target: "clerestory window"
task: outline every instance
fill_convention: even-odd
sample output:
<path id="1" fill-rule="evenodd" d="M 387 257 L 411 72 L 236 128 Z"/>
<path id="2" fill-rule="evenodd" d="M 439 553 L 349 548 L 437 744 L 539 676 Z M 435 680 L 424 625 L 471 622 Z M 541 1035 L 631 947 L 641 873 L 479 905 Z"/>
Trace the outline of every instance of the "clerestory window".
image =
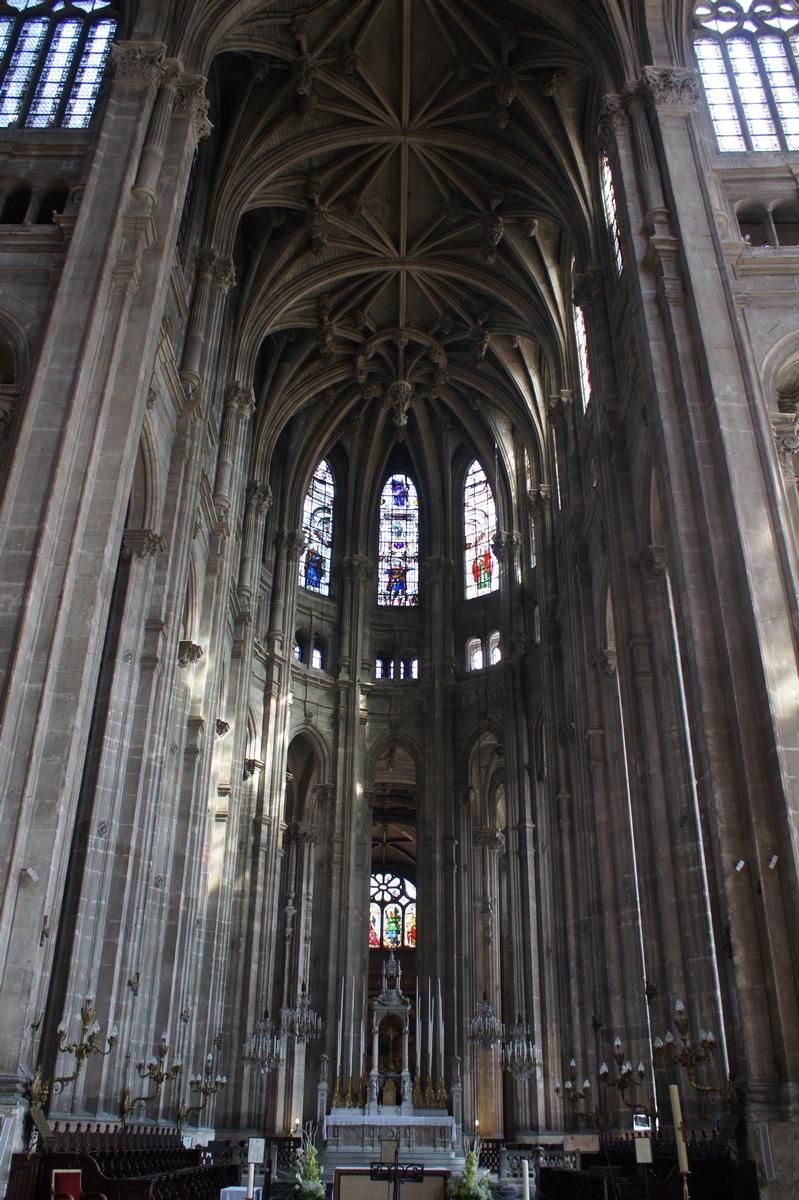
<path id="1" fill-rule="evenodd" d="M 761 0 L 703 0 L 694 9 L 694 47 L 719 151 L 766 151 L 799 149 L 799 3 L 795 0 L 765 3 Z"/>
<path id="2" fill-rule="evenodd" d="M 32 128 L 86 128 L 91 120 L 117 24 L 114 8 L 107 0 L 0 0 L 0 127 L 21 126 Z"/>

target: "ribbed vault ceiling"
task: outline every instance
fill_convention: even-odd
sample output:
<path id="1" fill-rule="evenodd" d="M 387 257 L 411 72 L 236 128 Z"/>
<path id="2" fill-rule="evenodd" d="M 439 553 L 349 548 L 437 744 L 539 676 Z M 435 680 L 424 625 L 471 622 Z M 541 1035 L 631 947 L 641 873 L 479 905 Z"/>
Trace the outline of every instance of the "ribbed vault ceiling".
<path id="1" fill-rule="evenodd" d="M 214 245 L 236 247 L 239 269 L 239 337 L 235 355 L 242 376 L 253 375 L 259 392 L 260 439 L 267 455 L 294 413 L 321 398 L 340 421 L 377 402 L 400 437 L 421 406 L 460 420 L 486 403 L 495 417 L 542 433 L 546 396 L 567 382 L 564 360 L 571 258 L 591 262 L 590 156 L 596 97 L 587 45 L 578 46 L 546 20 L 500 0 L 324 0 L 310 7 L 264 5 L 230 31 L 215 64 L 220 146 L 211 219 Z"/>

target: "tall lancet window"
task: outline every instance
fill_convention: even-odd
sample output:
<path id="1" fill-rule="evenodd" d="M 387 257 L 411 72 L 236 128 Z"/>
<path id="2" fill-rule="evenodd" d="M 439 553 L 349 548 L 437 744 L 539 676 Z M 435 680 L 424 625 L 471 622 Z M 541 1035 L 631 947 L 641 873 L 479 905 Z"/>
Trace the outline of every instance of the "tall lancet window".
<path id="1" fill-rule="evenodd" d="M 398 473 L 390 475 L 383 488 L 380 498 L 378 562 L 379 575 L 378 590 L 378 604 L 384 606 L 412 606 L 418 604 L 419 498 L 414 484 L 409 475 Z"/>
<path id="2" fill-rule="evenodd" d="M 474 459 L 467 473 L 464 490 L 465 576 L 465 594 L 467 599 L 496 591 L 499 586 L 499 573 L 494 555 L 493 544 L 496 533 L 496 512 L 493 494 L 485 474 L 478 461 Z"/>
<path id="3" fill-rule="evenodd" d="M 694 47 L 719 151 L 799 150 L 799 4 L 794 0 L 783 0 L 779 3 L 760 0 L 703 0 L 694 10 Z"/>
<path id="4" fill-rule="evenodd" d="M 299 565 L 299 580 L 300 586 L 323 595 L 329 595 L 329 586 L 333 529 L 333 507 L 335 492 L 334 479 L 327 460 L 322 460 L 317 466 L 304 501 L 302 526 L 304 538 L 304 543 Z"/>
<path id="5" fill-rule="evenodd" d="M 16 124 L 34 128 L 62 127 L 83 129 L 89 125 L 99 91 L 117 23 L 113 7 L 107 0 L 0 0 L 0 128 Z"/>

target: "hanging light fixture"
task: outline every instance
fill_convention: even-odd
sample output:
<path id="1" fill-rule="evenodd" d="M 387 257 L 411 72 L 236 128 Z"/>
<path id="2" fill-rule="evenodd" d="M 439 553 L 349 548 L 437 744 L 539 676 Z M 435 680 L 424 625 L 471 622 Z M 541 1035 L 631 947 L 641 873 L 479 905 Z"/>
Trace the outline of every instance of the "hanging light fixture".
<path id="1" fill-rule="evenodd" d="M 305 984 L 303 983 L 296 1007 L 292 1008 L 285 1008 L 282 1013 L 281 1033 L 299 1044 L 316 1038 L 320 1035 L 322 1025 L 320 1016 L 313 1011 L 310 1007 Z"/>
<path id="2" fill-rule="evenodd" d="M 257 1069 L 263 1075 L 274 1069 L 281 1060 L 281 1039 L 274 1022 L 269 1019 L 268 1011 L 265 1011 L 254 1032 L 244 1045 L 242 1056 L 244 1063 Z"/>
<path id="3" fill-rule="evenodd" d="M 529 1027 L 523 1020 L 520 1013 L 517 1019 L 509 1028 L 502 1049 L 502 1067 L 518 1078 L 525 1078 L 537 1070 L 540 1065 L 539 1048 L 530 1040 Z"/>
<path id="4" fill-rule="evenodd" d="M 477 1003 L 474 1015 L 469 1022 L 467 1028 L 467 1038 L 477 1049 L 491 1049 L 503 1040 L 504 1032 L 504 1027 L 501 1021 L 496 1015 L 484 992 L 483 1000 Z"/>

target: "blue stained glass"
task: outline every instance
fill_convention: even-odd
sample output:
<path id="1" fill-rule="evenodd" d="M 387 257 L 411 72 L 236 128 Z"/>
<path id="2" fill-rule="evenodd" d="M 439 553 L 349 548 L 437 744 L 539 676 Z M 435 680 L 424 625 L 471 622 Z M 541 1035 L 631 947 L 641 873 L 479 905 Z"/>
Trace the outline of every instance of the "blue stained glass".
<path id="1" fill-rule="evenodd" d="M 378 552 L 379 566 L 378 603 L 382 606 L 412 606 L 418 604 L 418 495 L 413 481 L 405 474 L 398 473 L 389 477 L 383 488 L 380 499 L 379 544 Z"/>
<path id="2" fill-rule="evenodd" d="M 315 471 L 303 505 L 303 523 L 304 545 L 299 564 L 299 586 L 329 596 L 329 583 L 333 530 L 333 506 L 335 491 L 333 475 L 327 462 L 322 459 Z"/>
<path id="3" fill-rule="evenodd" d="M 19 119 L 24 98 L 31 81 L 47 31 L 49 22 L 46 18 L 37 18 L 25 22 L 22 26 L 0 89 L 0 127 L 7 127 Z"/>
<path id="4" fill-rule="evenodd" d="M 493 543 L 496 533 L 496 510 L 492 491 L 484 472 L 478 461 L 474 459 L 467 473 L 464 491 L 464 508 L 465 594 L 467 599 L 495 591 L 499 588 L 499 575 L 493 552 Z"/>

